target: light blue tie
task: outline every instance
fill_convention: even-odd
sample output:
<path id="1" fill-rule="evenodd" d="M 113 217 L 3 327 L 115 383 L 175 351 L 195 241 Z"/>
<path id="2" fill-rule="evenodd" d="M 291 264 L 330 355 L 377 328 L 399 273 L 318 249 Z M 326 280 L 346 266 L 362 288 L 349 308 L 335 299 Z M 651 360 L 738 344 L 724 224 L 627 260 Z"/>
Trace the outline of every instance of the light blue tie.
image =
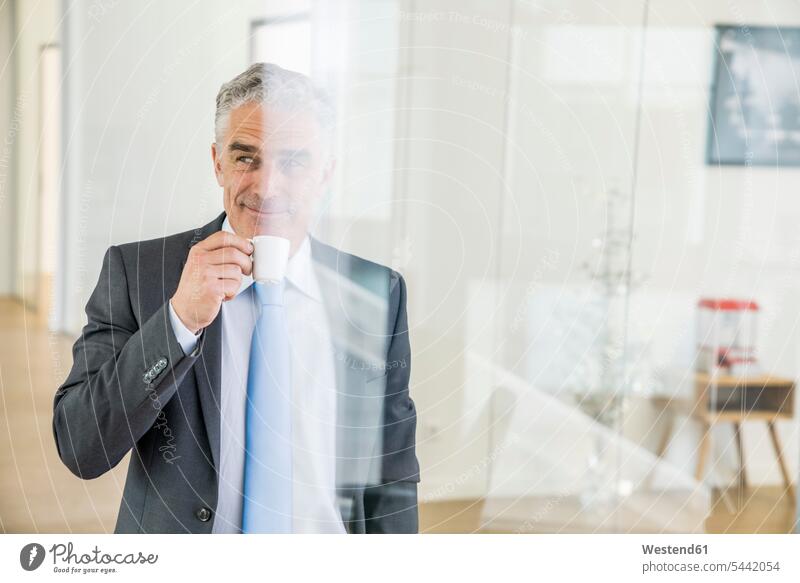
<path id="1" fill-rule="evenodd" d="M 261 312 L 254 329 L 250 354 L 247 393 L 245 440 L 246 445 L 242 529 L 243 533 L 292 533 L 292 464 L 290 351 L 283 300 L 284 282 L 277 284 L 266 284 L 255 282 L 254 286 Z"/>

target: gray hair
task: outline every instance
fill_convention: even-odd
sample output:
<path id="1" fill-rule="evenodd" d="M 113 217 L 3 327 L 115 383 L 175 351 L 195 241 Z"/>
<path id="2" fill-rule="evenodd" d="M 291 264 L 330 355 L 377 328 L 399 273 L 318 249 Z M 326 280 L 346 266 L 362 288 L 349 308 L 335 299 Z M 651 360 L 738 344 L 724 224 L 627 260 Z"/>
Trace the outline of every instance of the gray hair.
<path id="1" fill-rule="evenodd" d="M 291 111 L 311 110 L 315 113 L 320 125 L 327 137 L 332 138 L 335 122 L 335 114 L 328 95 L 314 85 L 309 77 L 300 73 L 286 69 L 271 63 L 255 63 L 246 70 L 221 86 L 216 98 L 215 127 L 215 140 L 220 143 L 226 131 L 230 112 L 237 107 L 253 102 L 276 106 Z"/>

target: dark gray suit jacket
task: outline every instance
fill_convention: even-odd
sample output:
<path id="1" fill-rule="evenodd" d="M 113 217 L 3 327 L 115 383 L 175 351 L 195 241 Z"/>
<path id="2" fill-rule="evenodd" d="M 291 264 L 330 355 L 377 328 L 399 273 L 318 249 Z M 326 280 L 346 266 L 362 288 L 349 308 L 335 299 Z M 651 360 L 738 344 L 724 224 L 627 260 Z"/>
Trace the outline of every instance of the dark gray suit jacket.
<path id="1" fill-rule="evenodd" d="M 73 367 L 54 397 L 53 431 L 60 459 L 73 473 L 84 480 L 98 477 L 113 468 L 132 449 L 130 464 L 115 531 L 119 533 L 211 533 L 217 500 L 217 471 L 220 443 L 221 313 L 203 333 L 193 353 L 185 355 L 171 327 L 167 302 L 176 290 L 190 247 L 222 228 L 225 212 L 203 227 L 172 236 L 110 247 L 105 255 L 99 280 L 86 306 L 88 322 L 73 348 Z M 410 362 L 405 283 L 400 275 L 385 267 L 339 251 L 312 239 L 312 254 L 331 324 L 337 387 L 337 454 L 336 485 L 339 508 L 348 533 L 418 531 L 417 498 L 419 467 L 415 452 L 416 411 L 408 390 Z"/>

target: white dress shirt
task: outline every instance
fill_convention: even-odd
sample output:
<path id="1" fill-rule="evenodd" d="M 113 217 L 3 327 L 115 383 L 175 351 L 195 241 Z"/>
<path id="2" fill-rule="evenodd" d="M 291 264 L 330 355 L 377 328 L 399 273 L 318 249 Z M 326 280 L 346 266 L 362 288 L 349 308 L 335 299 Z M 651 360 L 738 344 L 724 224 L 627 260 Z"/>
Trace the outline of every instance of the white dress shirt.
<path id="1" fill-rule="evenodd" d="M 336 449 L 335 444 L 336 394 L 333 352 L 325 309 L 313 267 L 309 241 L 307 237 L 287 265 L 284 303 L 290 342 L 293 411 L 292 428 L 293 452 L 293 531 L 299 533 L 344 533 L 345 529 L 336 503 L 335 484 Z M 245 453 L 245 424 L 247 383 L 251 338 L 260 309 L 253 290 L 251 276 L 243 276 L 240 289 L 234 299 L 222 303 L 221 414 L 220 452 L 218 474 L 218 501 L 212 533 L 237 533 L 241 531 Z M 199 337 L 186 328 L 169 305 L 172 326 L 185 355 L 193 350 Z M 226 216 L 222 229 L 234 233 Z"/>

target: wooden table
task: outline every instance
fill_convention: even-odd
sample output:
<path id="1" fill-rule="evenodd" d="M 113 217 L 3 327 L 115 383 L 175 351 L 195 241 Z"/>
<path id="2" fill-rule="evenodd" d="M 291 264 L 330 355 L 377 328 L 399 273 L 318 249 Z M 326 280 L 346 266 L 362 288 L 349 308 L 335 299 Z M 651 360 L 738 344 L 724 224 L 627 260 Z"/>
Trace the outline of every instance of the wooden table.
<path id="1" fill-rule="evenodd" d="M 774 422 L 779 419 L 791 419 L 793 415 L 794 383 L 791 379 L 769 376 L 738 377 L 719 375 L 715 377 L 705 373 L 696 373 L 693 397 L 687 398 L 654 397 L 652 401 L 660 410 L 670 412 L 657 451 L 658 457 L 663 457 L 671 438 L 675 414 L 683 414 L 698 420 L 703 428 L 699 446 L 695 476 L 698 481 L 702 479 L 705 466 L 711 447 L 711 428 L 715 423 L 728 422 L 733 423 L 739 460 L 739 483 L 743 488 L 747 488 L 747 481 L 740 424 L 745 421 L 761 421 L 766 422 L 777 461 L 786 487 L 790 496 L 794 498 L 790 477 L 782 453 L 782 448 Z"/>

